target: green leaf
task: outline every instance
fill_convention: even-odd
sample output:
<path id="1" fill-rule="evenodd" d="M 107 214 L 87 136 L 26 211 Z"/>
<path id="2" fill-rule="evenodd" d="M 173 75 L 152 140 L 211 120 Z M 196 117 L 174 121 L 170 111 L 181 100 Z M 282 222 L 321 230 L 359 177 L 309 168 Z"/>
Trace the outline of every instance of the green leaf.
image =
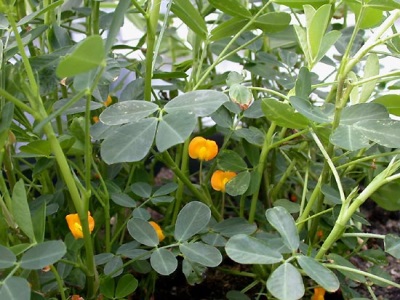
<path id="1" fill-rule="evenodd" d="M 191 134 L 195 128 L 197 122 L 197 118 L 195 116 L 192 112 L 173 112 L 163 116 L 159 123 L 157 130 L 156 137 L 156 145 L 159 152 L 163 152 L 171 147 L 184 142 Z"/>
<path id="2" fill-rule="evenodd" d="M 31 291 L 30 286 L 28 282 L 25 278 L 12 276 L 7 278 L 0 287 L 0 299 L 15 300 L 30 300 L 31 298 Z"/>
<path id="3" fill-rule="evenodd" d="M 283 12 L 269 12 L 267 13 L 262 15 L 257 18 L 254 23 L 257 28 L 261 29 L 265 33 L 269 33 L 278 32 L 283 30 L 289 26 L 291 19 L 291 18 L 290 14 Z"/>
<path id="4" fill-rule="evenodd" d="M 144 249 L 138 248 L 141 244 L 136 241 L 132 241 L 122 245 L 119 247 L 116 253 L 117 255 L 121 255 L 123 257 L 129 258 L 133 260 L 144 260 L 150 258 L 151 252 Z"/>
<path id="5" fill-rule="evenodd" d="M 355 13 L 356 17 L 356 21 L 359 25 L 361 29 L 373 28 L 381 23 L 383 19 L 383 11 L 380 9 L 375 8 L 367 6 L 362 9 L 362 8 L 362 4 L 357 2 L 347 1 L 346 2 L 351 10 Z M 360 15 L 361 10 L 361 8 L 363 11 L 362 15 L 361 13 Z M 360 18 L 361 16 L 361 20 L 357 20 Z"/>
<path id="6" fill-rule="evenodd" d="M 100 286 L 100 290 L 103 295 L 110 299 L 114 298 L 115 292 L 115 282 L 114 278 L 110 277 L 105 277 L 101 282 Z"/>
<path id="7" fill-rule="evenodd" d="M 371 77 L 379 75 L 379 68 L 380 70 L 379 59 L 377 55 L 378 54 L 372 53 L 368 55 L 364 69 L 364 74 L 363 79 L 367 79 Z M 371 80 L 361 86 L 361 93 L 359 101 L 362 103 L 367 102 L 367 101 L 375 89 L 376 88 L 376 84 L 378 80 L 377 79 L 375 80 Z"/>
<path id="8" fill-rule="evenodd" d="M 234 132 L 236 136 L 243 138 L 248 142 L 251 144 L 261 146 L 263 145 L 264 141 L 265 134 L 259 129 L 256 127 L 250 126 L 252 127 L 246 128 L 240 128 L 236 130 Z"/>
<path id="9" fill-rule="evenodd" d="M 378 144 L 386 147 L 393 148 L 400 148 L 400 135 L 398 134 L 400 130 L 400 121 L 391 120 L 390 118 L 386 120 L 367 120 L 358 122 L 352 126 L 358 129 L 368 138 Z"/>
<path id="10" fill-rule="evenodd" d="M 219 265 L 222 261 L 222 256 L 219 250 L 212 246 L 205 244 L 201 242 L 196 242 L 194 243 L 183 243 L 178 246 L 180 250 L 186 259 L 200 264 L 209 267 L 215 267 Z"/>
<path id="11" fill-rule="evenodd" d="M 147 118 L 135 123 L 124 125 L 114 131 L 113 135 L 108 135 L 101 145 L 101 155 L 104 161 L 108 164 L 123 162 L 133 162 L 142 160 L 148 153 L 153 143 L 156 130 L 157 122 L 157 118 Z"/>
<path id="12" fill-rule="evenodd" d="M 152 188 L 149 183 L 143 182 L 136 182 L 131 185 L 131 191 L 135 194 L 143 198 L 150 198 L 152 193 Z"/>
<path id="13" fill-rule="evenodd" d="M 303 52 L 310 67 L 312 67 L 312 61 L 313 61 L 310 55 L 310 52 L 307 39 L 307 33 L 306 29 L 296 24 L 294 24 L 293 27 L 295 30 L 296 35 L 301 48 Z"/>
<path id="14" fill-rule="evenodd" d="M 387 265 L 388 263 L 388 261 L 384 251 L 379 248 L 377 249 L 369 249 L 362 251 L 361 251 L 357 254 L 366 261 L 369 261 L 377 265 Z"/>
<path id="15" fill-rule="evenodd" d="M 118 281 L 117 286 L 115 292 L 115 297 L 118 299 L 126 297 L 133 293 L 137 288 L 138 286 L 138 281 L 133 275 L 129 274 L 124 274 Z"/>
<path id="16" fill-rule="evenodd" d="M 286 199 L 279 199 L 273 202 L 273 204 L 274 208 L 276 206 L 280 206 L 284 208 L 290 213 L 298 213 L 300 210 L 300 205 L 297 203 L 295 203 Z"/>
<path id="17" fill-rule="evenodd" d="M 268 209 L 265 214 L 268 221 L 280 234 L 284 241 L 285 245 L 293 251 L 297 250 L 299 246 L 300 241 L 296 226 L 293 218 L 285 208 L 279 206 L 272 208 Z"/>
<path id="18" fill-rule="evenodd" d="M 129 208 L 136 207 L 136 202 L 131 197 L 126 194 L 122 193 L 111 193 L 110 196 L 111 200 L 118 205 Z"/>
<path id="19" fill-rule="evenodd" d="M 201 239 L 204 243 L 217 247 L 224 247 L 226 244 L 226 239 L 220 234 L 214 232 L 211 232 L 201 235 Z"/>
<path id="20" fill-rule="evenodd" d="M 164 248 L 157 248 L 152 254 L 150 258 L 150 261 L 151 265 L 156 272 L 160 274 L 165 276 L 169 275 L 174 272 L 177 268 L 178 264 L 178 262 L 176 258 L 172 252 Z"/>
<path id="21" fill-rule="evenodd" d="M 116 9 L 114 10 L 113 17 L 111 24 L 108 29 L 106 43 L 105 41 L 104 53 L 110 53 L 111 48 L 115 44 L 117 37 L 120 32 L 120 28 L 122 27 L 125 17 L 125 13 L 128 11 L 131 4 L 131 0 L 119 0 Z"/>
<path id="22" fill-rule="evenodd" d="M 87 72 L 103 64 L 105 56 L 104 48 L 104 44 L 102 38 L 98 35 L 93 35 L 88 37 L 79 43 L 70 54 L 62 58 L 56 70 L 57 76 L 61 78 L 67 77 L 71 77 L 79 74 Z"/>
<path id="23" fill-rule="evenodd" d="M 323 37 L 330 20 L 330 15 L 331 5 L 325 4 L 317 10 L 312 18 L 309 22 L 309 26 L 307 28 L 307 34 L 308 44 L 310 51 L 311 56 L 314 61 L 317 57 L 319 52 Z"/>
<path id="24" fill-rule="evenodd" d="M 58 261 L 65 255 L 67 250 L 65 244 L 61 241 L 52 240 L 54 241 L 48 241 L 38 244 L 31 248 L 23 254 L 21 258 L 20 263 L 21 268 L 29 270 L 38 270 L 50 265 L 54 264 Z"/>
<path id="25" fill-rule="evenodd" d="M 16 261 L 16 257 L 13 252 L 4 246 L 2 245 L 0 245 L 0 269 L 6 269 L 12 266 L 13 266 Z"/>
<path id="26" fill-rule="evenodd" d="M 239 291 L 234 290 L 230 290 L 226 295 L 227 299 L 230 300 L 250 300 L 252 299 L 243 293 Z"/>
<path id="27" fill-rule="evenodd" d="M 371 103 L 377 103 L 385 106 L 389 113 L 398 116 L 400 116 L 400 95 L 394 94 L 387 94 L 389 95 L 384 95 L 374 99 Z"/>
<path id="28" fill-rule="evenodd" d="M 154 247 L 158 245 L 159 243 L 159 239 L 156 232 L 152 226 L 145 220 L 137 218 L 133 218 L 129 220 L 127 224 L 127 228 L 129 233 L 134 239 L 140 243 L 150 247 Z"/>
<path id="29" fill-rule="evenodd" d="M 170 101 L 164 106 L 164 110 L 169 113 L 178 112 L 193 112 L 196 117 L 203 117 L 211 115 L 214 112 L 223 104 L 229 100 L 228 96 L 221 92 L 210 90 L 198 90 L 190 92 L 178 96 Z"/>
<path id="30" fill-rule="evenodd" d="M 330 142 L 335 145 L 344 149 L 352 151 L 355 151 L 360 149 L 369 147 L 369 139 L 363 135 L 362 130 L 357 129 L 352 126 L 348 125 L 339 125 L 330 137 Z"/>
<path id="31" fill-rule="evenodd" d="M 247 164 L 237 152 L 230 150 L 223 150 L 223 151 L 219 153 L 217 160 L 218 166 L 221 170 L 238 172 L 243 171 L 247 169 Z"/>
<path id="32" fill-rule="evenodd" d="M 290 263 L 284 263 L 273 272 L 268 279 L 266 285 L 269 292 L 275 297 L 281 300 L 296 300 L 302 298 L 305 292 L 304 286 L 300 272 Z"/>
<path id="33" fill-rule="evenodd" d="M 391 255 L 398 259 L 400 259 L 400 237 L 392 234 L 388 234 L 385 236 L 384 243 L 385 251 Z M 0 255 L 1 258 L 3 256 L 1 255 Z"/>
<path id="34" fill-rule="evenodd" d="M 219 233 L 224 236 L 227 237 L 231 237 L 237 234 L 245 234 L 250 235 L 254 233 L 257 229 L 257 228 L 256 224 L 250 224 L 246 219 L 238 217 L 233 217 L 231 218 L 225 219 L 218 223 L 212 226 L 212 230 Z"/>
<path id="35" fill-rule="evenodd" d="M 379 120 L 388 119 L 389 115 L 386 108 L 383 105 L 375 103 L 362 103 L 349 106 L 344 108 L 341 115 L 340 124 L 351 125 L 355 124 L 356 122 L 368 120 Z"/>
<path id="36" fill-rule="evenodd" d="M 400 181 L 398 180 L 394 180 L 396 181 L 389 182 L 382 186 L 375 192 L 370 196 L 372 200 L 378 204 L 381 207 L 386 210 L 391 211 L 396 211 L 400 210 L 400 199 L 397 194 L 397 192 L 400 188 Z"/>
<path id="37" fill-rule="evenodd" d="M 237 104 L 242 108 L 243 107 L 245 108 L 249 106 L 253 101 L 253 96 L 249 89 L 245 86 L 241 84 L 232 84 L 230 88 L 229 89 L 229 95 L 232 101 Z"/>
<path id="38" fill-rule="evenodd" d="M 175 230 L 174 235 L 176 240 L 180 242 L 185 241 L 201 231 L 206 227 L 210 220 L 211 216 L 211 212 L 210 208 L 206 205 L 202 203 L 197 201 L 193 201 L 185 205 L 181 210 L 178 215 L 177 220 L 175 226 Z"/>
<path id="39" fill-rule="evenodd" d="M 292 8 L 303 9 L 303 5 L 306 4 L 312 5 L 315 8 L 317 8 L 321 6 L 322 5 L 330 3 L 330 1 L 328 0 L 273 0 L 274 3 L 284 5 Z"/>
<path id="40" fill-rule="evenodd" d="M 32 223 L 36 225 L 33 227 L 36 241 L 40 243 L 44 241 L 46 225 L 46 204 L 44 201 L 40 206 L 33 210 L 31 215 Z"/>
<path id="41" fill-rule="evenodd" d="M 133 123 L 141 120 L 147 117 L 159 109 L 158 105 L 151 102 L 146 101 L 142 100 L 129 100 L 127 101 L 119 102 L 112 105 L 107 108 L 101 113 L 99 117 L 101 121 L 105 124 L 110 125 L 119 125 L 127 123 Z"/>
<path id="42" fill-rule="evenodd" d="M 12 197 L 12 210 L 15 222 L 17 223 L 19 227 L 33 243 L 36 241 L 34 232 L 33 225 L 25 188 L 24 182 L 21 178 L 15 185 L 13 190 Z"/>
<path id="43" fill-rule="evenodd" d="M 226 193 L 232 196 L 234 196 L 243 195 L 247 190 L 249 186 L 251 177 L 250 173 L 247 171 L 243 171 L 229 181 L 226 185 Z"/>
<path id="44" fill-rule="evenodd" d="M 178 188 L 178 184 L 174 182 L 170 182 L 160 187 L 154 192 L 153 197 L 157 197 L 167 195 L 173 192 Z"/>
<path id="45" fill-rule="evenodd" d="M 334 106 L 329 104 L 322 107 L 317 107 L 312 105 L 310 101 L 296 96 L 292 96 L 289 100 L 295 109 L 304 116 L 313 121 L 319 123 L 328 123 L 333 121 L 333 116 Z"/>
<path id="46" fill-rule="evenodd" d="M 18 27 L 24 25 L 28 23 L 37 17 L 42 15 L 51 10 L 53 10 L 57 7 L 63 4 L 64 1 L 62 0 L 58 1 L 57 1 L 45 6 L 44 8 L 40 9 L 40 8 L 28 15 L 27 15 L 20 20 L 19 21 L 17 24 Z"/>
<path id="47" fill-rule="evenodd" d="M 312 90 L 311 85 L 311 74 L 307 67 L 301 67 L 299 71 L 299 74 L 296 80 L 295 89 L 295 95 L 301 98 L 307 99 L 311 93 Z"/>
<path id="48" fill-rule="evenodd" d="M 277 251 L 267 246 L 264 241 L 244 234 L 239 234 L 230 238 L 226 244 L 225 249 L 226 252 L 229 257 L 236 262 L 242 264 L 272 264 L 280 262 L 283 258 L 281 254 Z"/>
<path id="49" fill-rule="evenodd" d="M 314 60 L 314 64 L 320 61 L 331 48 L 334 44 L 338 41 L 342 34 L 341 32 L 336 30 L 332 30 L 327 33 L 323 36 L 322 40 L 317 57 Z"/>
<path id="50" fill-rule="evenodd" d="M 239 30 L 245 26 L 248 22 L 249 21 L 240 17 L 234 17 L 224 22 L 223 22 L 216 27 L 211 31 L 211 41 L 217 41 L 234 35 L 239 32 Z M 251 29 L 250 27 L 249 30 Z"/>
<path id="51" fill-rule="evenodd" d="M 249 10 L 243 5 L 241 1 L 237 0 L 226 0 L 222 1 L 218 0 L 209 0 L 209 3 L 214 7 L 229 15 L 248 19 L 252 17 L 252 16 Z"/>
<path id="52" fill-rule="evenodd" d="M 307 275 L 326 290 L 326 291 L 330 292 L 334 292 L 339 289 L 340 285 L 339 281 L 335 274 L 330 270 L 314 259 L 306 256 L 300 255 L 302 256 L 297 256 L 297 260 L 300 266 Z"/>
<path id="53" fill-rule="evenodd" d="M 47 140 L 37 140 L 29 143 L 20 147 L 21 152 L 32 154 L 39 156 L 49 157 L 52 152 L 51 145 L 50 147 L 50 142 Z"/>
<path id="54" fill-rule="evenodd" d="M 104 269 L 104 274 L 108 276 L 110 275 L 113 278 L 118 276 L 122 274 L 123 272 L 123 262 L 121 257 L 119 256 L 115 256 L 105 264 Z"/>
<path id="55" fill-rule="evenodd" d="M 273 98 L 267 98 L 262 100 L 262 109 L 267 119 L 275 122 L 278 126 L 295 129 L 300 129 L 308 127 L 309 122 L 307 118 L 295 111 L 293 107 L 289 104 L 284 102 L 279 101 Z"/>
<path id="56" fill-rule="evenodd" d="M 379 9 L 386 11 L 389 11 L 395 9 L 400 9 L 400 3 L 395 0 L 370 0 L 366 5 L 367 7 L 371 7 Z"/>
<path id="57" fill-rule="evenodd" d="M 337 254 L 332 253 L 328 255 L 328 257 L 331 261 L 332 259 L 332 263 L 338 265 L 346 267 L 350 269 L 358 270 L 351 262 Z M 350 271 L 338 269 L 338 271 L 350 279 L 359 282 L 366 282 L 366 278 L 362 275 Z"/>
<path id="58" fill-rule="evenodd" d="M 204 40 L 207 36 L 207 27 L 204 18 L 200 15 L 199 10 L 194 7 L 190 0 L 175 0 L 171 6 L 171 11 L 185 24 L 195 33 Z"/>

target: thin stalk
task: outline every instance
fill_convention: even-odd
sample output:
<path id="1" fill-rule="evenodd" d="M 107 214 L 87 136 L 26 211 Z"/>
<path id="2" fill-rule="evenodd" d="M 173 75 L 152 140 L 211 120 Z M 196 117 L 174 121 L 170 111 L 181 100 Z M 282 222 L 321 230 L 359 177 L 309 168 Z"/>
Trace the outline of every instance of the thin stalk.
<path id="1" fill-rule="evenodd" d="M 217 220 L 221 220 L 221 218 L 220 214 L 213 204 L 212 201 L 198 190 L 187 177 L 179 168 L 174 161 L 167 151 L 166 151 L 161 154 L 161 159 L 174 173 L 185 185 L 194 195 L 196 198 L 205 204 L 210 207 L 211 210 L 213 215 Z"/>
<path id="2" fill-rule="evenodd" d="M 266 8 L 270 5 L 271 1 L 268 1 L 267 3 L 262 6 L 259 10 L 248 22 L 228 43 L 223 50 L 222 50 L 217 58 L 211 65 L 204 73 L 202 77 L 200 78 L 196 84 L 193 89 L 194 90 L 198 89 L 200 85 L 204 82 L 215 67 L 221 62 L 221 58 L 224 57 L 228 50 L 241 35 L 244 32 L 250 27 L 263 12 Z"/>
<path id="3" fill-rule="evenodd" d="M 152 82 L 153 70 L 154 51 L 156 35 L 157 28 L 159 15 L 160 11 L 161 0 L 148 0 L 148 9 L 146 15 L 147 31 L 146 42 L 147 46 L 146 55 L 146 67 L 145 80 L 144 99 L 147 101 L 151 101 Z"/>
<path id="4" fill-rule="evenodd" d="M 56 268 L 52 265 L 50 265 L 50 268 L 56 280 L 60 295 L 62 300 L 67 300 L 64 290 L 64 284 L 63 280 L 60 276 Z"/>
<path id="5" fill-rule="evenodd" d="M 367 238 L 384 239 L 385 239 L 385 235 L 378 234 L 366 233 L 345 233 L 341 236 L 344 237 L 350 237 Z"/>
<path id="6" fill-rule="evenodd" d="M 276 126 L 277 125 L 273 122 L 272 122 L 265 137 L 264 143 L 261 152 L 260 156 L 259 163 L 256 168 L 255 172 L 257 172 L 256 181 L 257 179 L 256 190 L 252 197 L 249 214 L 249 218 L 248 219 L 249 223 L 253 223 L 255 218 L 257 204 L 259 195 L 260 187 L 265 167 L 267 157 L 269 152 L 271 148 L 271 143 L 272 139 Z"/>

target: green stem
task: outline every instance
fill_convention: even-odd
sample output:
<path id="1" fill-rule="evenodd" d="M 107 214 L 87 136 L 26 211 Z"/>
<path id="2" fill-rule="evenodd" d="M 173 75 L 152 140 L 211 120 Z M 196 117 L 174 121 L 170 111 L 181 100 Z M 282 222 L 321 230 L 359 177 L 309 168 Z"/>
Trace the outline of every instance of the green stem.
<path id="1" fill-rule="evenodd" d="M 275 122 L 272 122 L 265 137 L 264 143 L 261 152 L 259 162 L 257 166 L 255 171 L 257 175 L 255 180 L 257 180 L 256 187 L 257 187 L 252 197 L 248 221 L 253 224 L 255 217 L 260 188 L 261 183 L 265 167 L 267 157 L 269 152 L 271 148 L 271 143 L 272 139 L 276 126 Z"/>
<path id="2" fill-rule="evenodd" d="M 56 268 L 52 265 L 50 265 L 50 268 L 56 280 L 58 287 L 60 295 L 62 300 L 66 300 L 67 299 L 64 292 L 64 285 L 63 281 L 58 272 Z"/>
<path id="3" fill-rule="evenodd" d="M 151 101 L 152 80 L 153 72 L 153 67 L 154 51 L 156 34 L 160 10 L 161 0 L 148 0 L 148 9 L 146 14 L 147 32 L 146 45 L 147 43 L 146 56 L 146 65 L 145 82 L 144 99 L 147 101 Z"/>

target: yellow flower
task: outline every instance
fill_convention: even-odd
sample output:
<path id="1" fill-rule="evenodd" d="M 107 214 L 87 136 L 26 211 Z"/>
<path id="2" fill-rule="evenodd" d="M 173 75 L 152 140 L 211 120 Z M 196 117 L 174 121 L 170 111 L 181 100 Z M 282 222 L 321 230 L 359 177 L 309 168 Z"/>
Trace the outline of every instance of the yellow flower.
<path id="1" fill-rule="evenodd" d="M 81 223 L 78 214 L 70 214 L 66 216 L 66 220 L 69 228 L 71 232 L 75 239 L 83 238 L 83 233 Z M 89 228 L 90 232 L 92 232 L 94 228 L 95 224 L 93 217 L 91 217 L 90 212 L 88 212 L 88 216 Z"/>
<path id="2" fill-rule="evenodd" d="M 212 159 L 217 155 L 218 151 L 218 146 L 215 141 L 206 139 L 200 136 L 198 137 L 193 138 L 189 144 L 189 156 L 194 159 L 205 160 L 203 161 L 208 161 Z"/>
<path id="3" fill-rule="evenodd" d="M 315 288 L 314 289 L 314 294 L 311 299 L 312 300 L 324 300 L 324 296 L 326 291 L 321 287 L 317 287 Z"/>
<path id="4" fill-rule="evenodd" d="M 216 170 L 213 174 L 211 178 L 211 185 L 214 190 L 218 191 L 225 192 L 225 185 L 233 178 L 237 175 L 235 172 L 228 171 Z"/>
<path id="5" fill-rule="evenodd" d="M 99 117 L 97 116 L 93 116 L 92 119 L 93 123 L 98 123 L 99 121 Z"/>
<path id="6" fill-rule="evenodd" d="M 160 242 L 165 239 L 165 235 L 164 235 L 162 230 L 160 226 L 155 222 L 154 221 L 150 221 L 149 223 L 153 228 L 156 232 Z"/>
<path id="7" fill-rule="evenodd" d="M 110 95 L 108 95 L 107 100 L 103 102 L 104 106 L 107 107 L 112 104 L 112 99 Z"/>

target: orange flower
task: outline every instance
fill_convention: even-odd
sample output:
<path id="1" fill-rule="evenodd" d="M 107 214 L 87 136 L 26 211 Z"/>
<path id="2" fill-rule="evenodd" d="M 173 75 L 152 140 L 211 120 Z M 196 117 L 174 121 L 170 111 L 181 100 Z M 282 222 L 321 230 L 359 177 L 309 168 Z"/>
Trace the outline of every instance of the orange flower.
<path id="1" fill-rule="evenodd" d="M 92 119 L 93 123 L 98 123 L 99 121 L 99 117 L 97 116 L 93 116 Z"/>
<path id="2" fill-rule="evenodd" d="M 202 137 L 199 136 L 192 139 L 189 145 L 189 156 L 194 159 L 205 160 L 203 161 L 208 161 L 212 159 L 217 155 L 218 151 L 218 147 L 215 141 L 206 139 Z"/>
<path id="3" fill-rule="evenodd" d="M 104 106 L 107 107 L 112 104 L 112 99 L 110 95 L 108 95 L 107 100 L 103 102 Z"/>
<path id="4" fill-rule="evenodd" d="M 228 182 L 237 175 L 235 172 L 228 171 L 216 170 L 213 174 L 211 178 L 211 185 L 214 190 L 218 191 L 225 192 L 225 186 L 227 182 Z"/>
<path id="5" fill-rule="evenodd" d="M 160 226 L 155 222 L 154 221 L 150 221 L 149 224 L 153 227 L 156 232 L 160 242 L 165 239 L 165 235 L 164 235 L 162 230 Z"/>
<path id="6" fill-rule="evenodd" d="M 70 214 L 66 216 L 66 220 L 69 228 L 71 232 L 75 239 L 83 238 L 83 233 L 81 223 L 78 214 Z M 95 224 L 93 217 L 92 218 L 89 211 L 88 213 L 89 228 L 90 232 L 92 232 L 94 228 Z"/>
<path id="7" fill-rule="evenodd" d="M 71 300 L 84 300 L 84 298 L 83 298 L 79 295 L 75 295 L 77 294 L 73 295 L 72 294 Z"/>
<path id="8" fill-rule="evenodd" d="M 324 300 L 324 296 L 326 291 L 321 287 L 317 287 L 315 288 L 314 289 L 314 294 L 311 299 L 312 300 Z"/>

